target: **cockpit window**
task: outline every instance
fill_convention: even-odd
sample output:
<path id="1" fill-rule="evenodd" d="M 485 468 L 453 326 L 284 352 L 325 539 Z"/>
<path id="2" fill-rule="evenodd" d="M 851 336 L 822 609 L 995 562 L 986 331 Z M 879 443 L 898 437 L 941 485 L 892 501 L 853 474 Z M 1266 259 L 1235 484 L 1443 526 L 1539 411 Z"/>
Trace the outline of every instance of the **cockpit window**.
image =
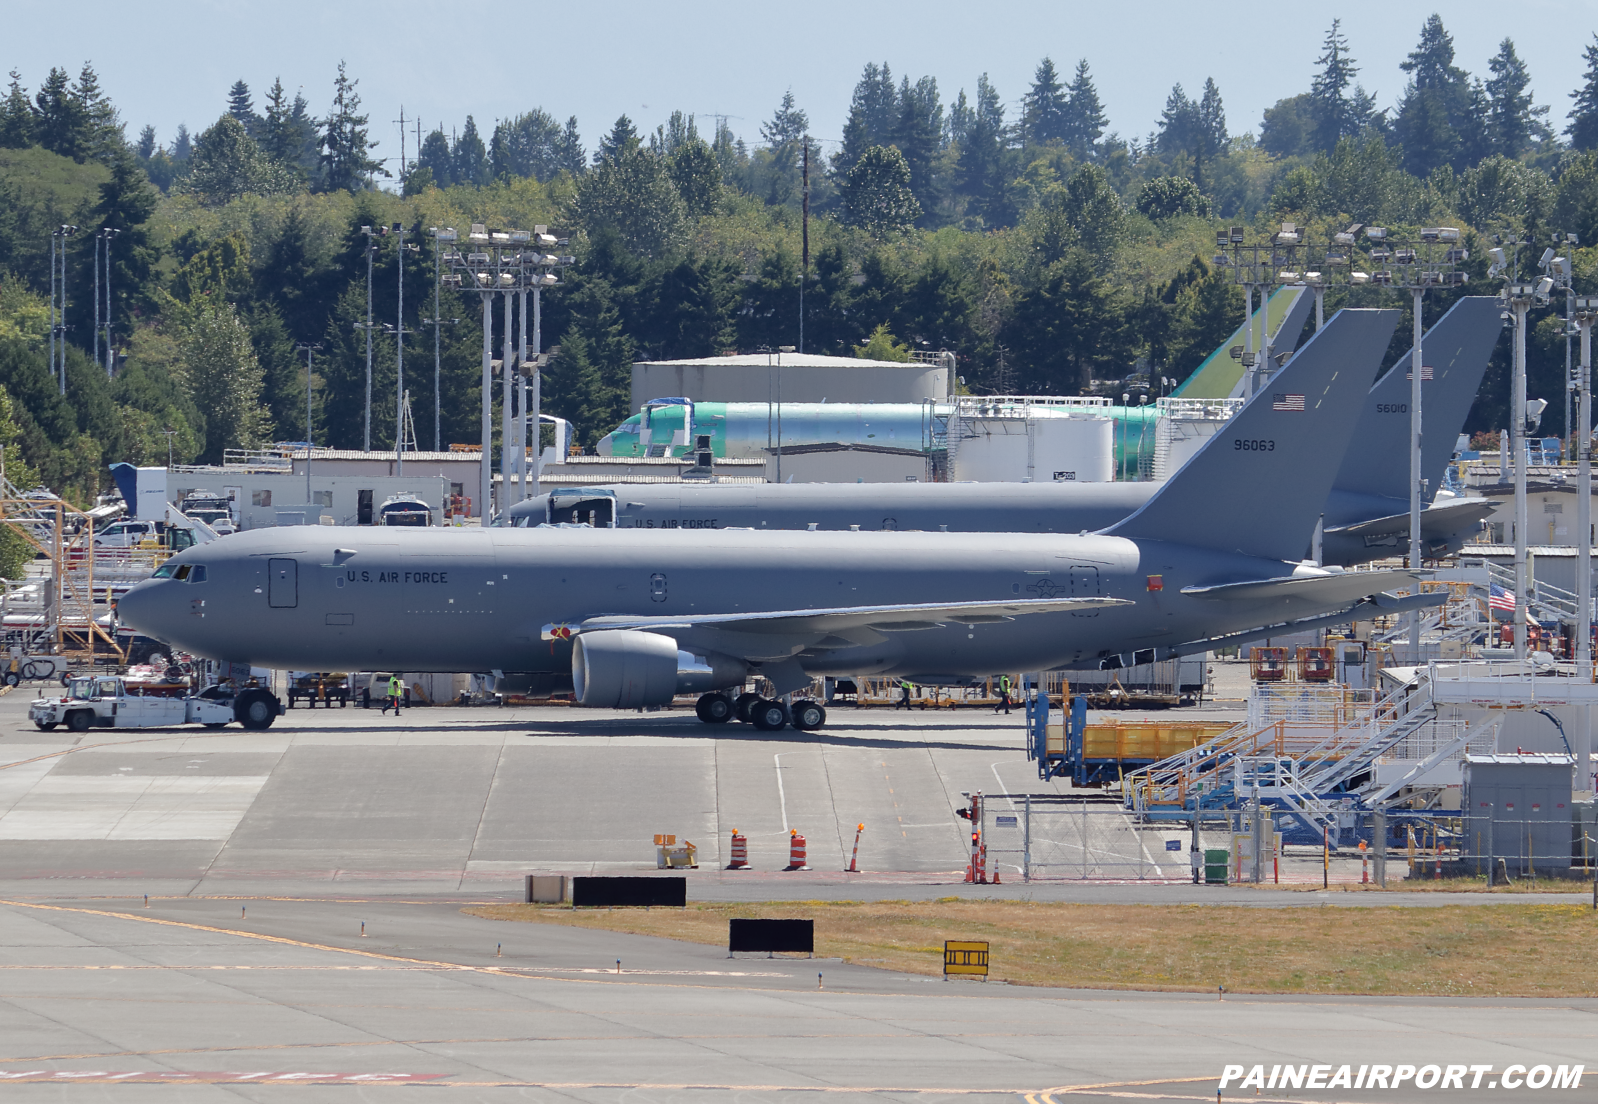
<path id="1" fill-rule="evenodd" d="M 171 577 L 179 581 L 186 581 L 190 575 L 191 569 L 191 564 L 182 564 L 173 571 Z"/>
<path id="2" fill-rule="evenodd" d="M 173 577 L 175 569 L 174 565 L 167 563 L 157 568 L 152 577 L 157 579 Z"/>
<path id="3" fill-rule="evenodd" d="M 206 581 L 207 571 L 206 566 L 196 564 L 191 567 L 187 580 L 189 583 L 202 583 Z"/>

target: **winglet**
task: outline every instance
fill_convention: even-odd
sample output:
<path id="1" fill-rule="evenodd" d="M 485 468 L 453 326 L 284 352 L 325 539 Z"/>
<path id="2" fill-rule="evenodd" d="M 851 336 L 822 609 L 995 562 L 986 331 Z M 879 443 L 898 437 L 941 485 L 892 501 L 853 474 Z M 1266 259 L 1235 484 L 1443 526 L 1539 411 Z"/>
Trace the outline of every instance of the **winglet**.
<path id="1" fill-rule="evenodd" d="M 1289 561 L 1300 560 L 1309 544 L 1365 396 L 1399 319 L 1397 310 L 1342 309 L 1321 331 L 1136 513 L 1105 531 L 1115 536 L 1160 540 Z"/>

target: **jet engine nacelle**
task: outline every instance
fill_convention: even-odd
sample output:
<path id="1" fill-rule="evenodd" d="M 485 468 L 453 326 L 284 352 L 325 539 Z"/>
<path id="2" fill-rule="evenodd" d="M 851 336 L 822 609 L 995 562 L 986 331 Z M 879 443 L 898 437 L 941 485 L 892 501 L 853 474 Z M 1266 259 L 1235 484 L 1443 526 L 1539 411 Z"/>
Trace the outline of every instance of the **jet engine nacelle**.
<path id="1" fill-rule="evenodd" d="M 573 641 L 572 672 L 574 694 L 580 705 L 605 708 L 635 708 L 667 704 L 677 693 L 702 693 L 741 683 L 748 671 L 745 662 L 715 653 L 699 655 L 680 650 L 675 639 L 660 634 L 634 630 L 604 630 L 579 634 Z"/>

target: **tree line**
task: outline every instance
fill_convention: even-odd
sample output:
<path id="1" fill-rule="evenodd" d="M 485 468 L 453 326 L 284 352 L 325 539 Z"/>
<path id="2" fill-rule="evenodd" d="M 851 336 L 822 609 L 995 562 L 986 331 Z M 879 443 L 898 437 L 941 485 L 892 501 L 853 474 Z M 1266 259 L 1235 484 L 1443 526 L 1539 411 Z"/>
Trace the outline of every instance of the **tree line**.
<path id="1" fill-rule="evenodd" d="M 817 141 L 806 113 L 789 92 L 753 136 L 677 111 L 651 132 L 623 115 L 586 148 L 578 123 L 536 108 L 480 127 L 474 117 L 417 131 L 405 159 L 380 157 L 355 77 L 341 64 L 316 106 L 275 77 L 260 99 L 243 78 L 219 97 L 215 122 L 162 142 L 148 125 L 133 139 L 92 67 L 51 70 L 31 92 L 16 71 L 0 107 L 0 383 L 10 395 L 15 444 L 41 480 L 82 500 L 105 487 L 109 462 L 218 461 L 224 449 L 292 439 L 357 449 L 363 443 L 369 258 L 374 320 L 407 329 L 407 379 L 422 448 L 433 447 L 433 343 L 439 348 L 441 446 L 478 440 L 480 307 L 475 296 L 436 292 L 430 227 L 551 225 L 579 261 L 544 298 L 544 344 L 560 346 L 544 378 L 545 409 L 572 420 L 589 446 L 627 415 L 631 361 L 796 344 L 803 280 L 805 351 L 843 355 L 953 349 L 966 387 L 974 392 L 1127 393 L 1185 378 L 1241 321 L 1242 293 L 1211 259 L 1216 225 L 1247 225 L 1260 234 L 1292 220 L 1318 241 L 1352 222 L 1465 227 L 1472 252 L 1466 288 L 1427 297 L 1428 321 L 1460 294 L 1493 293 L 1482 258 L 1489 234 L 1570 232 L 1598 244 L 1598 35 L 1585 48 L 1586 72 L 1561 119 L 1534 98 L 1530 75 L 1506 37 L 1479 78 L 1462 68 L 1440 16 L 1429 17 L 1401 68 L 1405 90 L 1385 108 L 1364 88 L 1352 45 L 1333 21 L 1307 74 L 1307 89 L 1268 108 L 1256 129 L 1231 130 L 1218 81 L 1174 88 L 1145 136 L 1112 133 L 1087 59 L 1062 69 L 1043 57 L 1013 114 L 987 74 L 946 100 L 935 79 L 865 64 L 835 143 Z M 80 228 L 67 242 L 67 396 L 59 397 L 47 367 L 50 232 L 67 223 Z M 1562 327 L 1545 311 L 1532 338 L 1532 393 L 1555 398 L 1563 382 Z M 110 331 L 92 332 L 96 233 L 112 228 Z M 1496 428 L 1508 403 L 1500 350 L 1470 427 Z M 375 394 L 393 395 L 394 335 L 373 332 Z M 1370 287 L 1332 290 L 1329 305 L 1402 305 Z M 374 402 L 372 447 L 393 447 L 392 403 Z M 86 352 L 108 339 L 117 353 L 110 379 Z M 1598 250 L 1575 253 L 1579 281 L 1591 281 Z M 811 208 L 809 269 L 802 264 L 801 206 Z"/>

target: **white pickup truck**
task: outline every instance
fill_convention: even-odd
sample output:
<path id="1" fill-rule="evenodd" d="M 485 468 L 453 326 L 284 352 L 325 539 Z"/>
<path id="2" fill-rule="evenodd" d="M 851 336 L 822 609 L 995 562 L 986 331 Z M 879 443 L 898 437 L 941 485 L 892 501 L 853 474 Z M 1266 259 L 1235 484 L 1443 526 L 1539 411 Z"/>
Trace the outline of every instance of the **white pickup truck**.
<path id="1" fill-rule="evenodd" d="M 194 696 L 179 697 L 130 694 L 122 677 L 109 675 L 71 677 L 63 696 L 36 699 L 30 704 L 29 717 L 39 729 L 49 731 L 64 723 L 71 731 L 85 731 L 93 727 L 137 728 L 200 724 L 215 729 L 235 720 L 248 729 L 268 729 L 282 709 L 277 698 L 264 688 L 254 687 L 239 690 L 223 685 L 212 686 Z"/>

